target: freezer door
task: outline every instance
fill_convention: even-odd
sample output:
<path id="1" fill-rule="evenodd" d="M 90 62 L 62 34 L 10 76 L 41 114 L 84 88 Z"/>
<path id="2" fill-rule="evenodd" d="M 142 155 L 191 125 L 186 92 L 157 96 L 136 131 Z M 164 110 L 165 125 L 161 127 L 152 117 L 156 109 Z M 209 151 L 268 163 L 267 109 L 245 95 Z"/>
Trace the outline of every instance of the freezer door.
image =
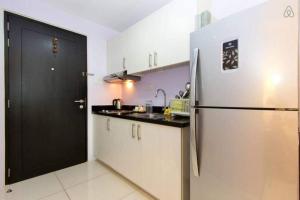
<path id="1" fill-rule="evenodd" d="M 298 157 L 298 113 L 293 111 L 271 111 L 212 109 L 201 109 L 196 111 L 197 148 L 197 152 L 199 160 L 199 176 L 196 177 L 192 167 L 190 176 L 191 186 L 191 200 L 299 200 L 298 195 L 299 174 Z"/>
<path id="2" fill-rule="evenodd" d="M 205 27 L 199 31 L 191 34 L 191 60 L 192 66 L 198 66 L 196 78 L 198 82 L 196 86 L 198 99 L 198 105 L 203 106 L 238 107 L 273 108 L 298 108 L 298 5 L 297 0 L 272 0 L 264 4 L 219 21 Z M 198 65 L 193 65 L 195 58 L 195 49 L 199 49 Z"/>

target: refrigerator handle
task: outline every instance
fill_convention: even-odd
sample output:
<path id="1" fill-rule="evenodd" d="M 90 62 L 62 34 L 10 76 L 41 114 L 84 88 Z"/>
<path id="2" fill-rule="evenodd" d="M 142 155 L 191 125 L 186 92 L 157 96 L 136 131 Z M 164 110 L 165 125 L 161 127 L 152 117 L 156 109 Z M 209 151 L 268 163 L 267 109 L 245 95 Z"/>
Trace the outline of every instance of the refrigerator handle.
<path id="1" fill-rule="evenodd" d="M 190 96 L 191 102 L 191 107 L 194 107 L 196 104 L 196 88 L 197 70 L 199 58 L 199 50 L 200 49 L 196 48 L 193 53 L 193 58 L 191 70 L 191 92 Z"/>
<path id="2" fill-rule="evenodd" d="M 198 177 L 200 176 L 199 159 L 197 144 L 196 137 L 197 132 L 196 127 L 196 110 L 195 108 L 191 108 L 191 110 L 190 117 L 191 115 L 190 124 L 191 136 L 190 142 L 191 158 L 191 162 L 194 175 L 194 176 Z"/>
<path id="3" fill-rule="evenodd" d="M 190 141 L 192 168 L 195 176 L 198 177 L 200 176 L 199 163 L 199 159 L 197 143 L 196 139 L 197 137 L 196 118 L 196 109 L 194 108 L 196 101 L 196 76 L 199 59 L 199 49 L 197 48 L 195 49 L 194 50 L 194 54 L 191 72 L 191 101 L 190 124 L 191 128 L 190 129 L 191 133 L 190 137 Z"/>

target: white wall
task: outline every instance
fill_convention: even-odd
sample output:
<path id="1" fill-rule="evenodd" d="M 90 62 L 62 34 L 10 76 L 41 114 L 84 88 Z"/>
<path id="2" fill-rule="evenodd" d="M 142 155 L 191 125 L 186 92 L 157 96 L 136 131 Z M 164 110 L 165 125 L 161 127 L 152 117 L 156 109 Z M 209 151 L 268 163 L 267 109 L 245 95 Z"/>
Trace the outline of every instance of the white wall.
<path id="1" fill-rule="evenodd" d="M 209 10 L 212 14 L 214 20 L 216 20 L 221 19 L 227 16 L 243 10 L 257 5 L 265 2 L 269 0 L 198 0 L 198 14 L 206 10 Z"/>
<path id="2" fill-rule="evenodd" d="M 130 105 L 145 105 L 146 101 L 151 100 L 155 106 L 164 106 L 164 100 L 162 94 L 155 98 L 155 93 L 158 88 L 163 88 L 166 93 L 167 103 L 172 99 L 174 99 L 176 95 L 178 95 L 180 90 L 185 91 L 185 85 L 190 79 L 190 73 L 189 64 L 183 64 L 178 66 L 169 68 L 163 69 L 156 71 L 145 72 L 141 74 L 142 80 L 135 83 L 134 82 L 130 88 L 127 83 L 123 84 L 122 97 L 125 104 Z"/>
<path id="3" fill-rule="evenodd" d="M 88 64 L 88 71 L 95 74 L 95 76 L 88 79 L 88 99 L 89 111 L 88 135 L 89 139 L 88 143 L 89 147 L 89 159 L 93 159 L 92 146 L 93 142 L 91 113 L 90 106 L 96 104 L 110 104 L 112 98 L 121 96 L 121 87 L 117 85 L 107 85 L 103 83 L 101 79 L 106 73 L 106 40 L 118 33 L 115 32 L 115 31 L 105 28 L 94 23 L 78 17 L 69 15 L 38 0 L 0 0 L 0 106 L 0 182 L 0 189 L 4 184 L 4 165 L 5 161 L 4 152 L 4 108 L 5 104 L 4 99 L 4 47 L 3 41 L 4 35 L 3 28 L 3 10 L 5 10 L 47 23 L 59 27 L 82 34 L 87 36 Z"/>

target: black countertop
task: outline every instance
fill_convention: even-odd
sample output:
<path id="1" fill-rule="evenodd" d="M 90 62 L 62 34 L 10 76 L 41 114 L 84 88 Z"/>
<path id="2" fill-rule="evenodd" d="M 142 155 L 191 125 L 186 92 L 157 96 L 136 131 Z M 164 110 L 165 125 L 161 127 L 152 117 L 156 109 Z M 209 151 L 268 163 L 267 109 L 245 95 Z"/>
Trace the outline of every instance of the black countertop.
<path id="1" fill-rule="evenodd" d="M 180 117 L 178 116 L 167 119 L 168 118 L 160 119 L 152 118 L 142 117 L 137 114 L 137 115 L 126 113 L 126 111 L 133 111 L 133 110 L 135 106 L 122 106 L 122 111 L 125 111 L 125 113 L 109 113 L 105 111 L 112 111 L 117 110 L 112 106 L 98 105 L 100 106 L 92 106 L 92 113 L 95 114 L 112 117 L 137 121 L 156 124 L 169 126 L 181 128 L 189 127 L 190 123 L 190 121 L 188 117 Z M 163 113 L 163 108 L 161 107 L 153 107 L 153 112 L 156 113 Z"/>

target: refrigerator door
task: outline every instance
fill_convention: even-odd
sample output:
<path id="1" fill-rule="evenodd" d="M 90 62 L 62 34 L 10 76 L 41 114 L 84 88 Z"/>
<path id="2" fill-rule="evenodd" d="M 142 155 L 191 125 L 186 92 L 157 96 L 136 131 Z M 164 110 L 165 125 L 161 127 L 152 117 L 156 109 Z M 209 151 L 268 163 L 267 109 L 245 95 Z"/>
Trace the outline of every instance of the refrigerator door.
<path id="1" fill-rule="evenodd" d="M 194 62 L 195 57 L 194 53 L 195 49 L 199 49 L 198 67 L 196 76 L 198 83 L 196 86 L 197 94 L 198 106 L 237 107 L 272 108 L 298 108 L 298 5 L 297 0 L 273 0 L 258 6 L 219 21 L 205 27 L 199 31 L 191 34 L 191 61 Z"/>
<path id="2" fill-rule="evenodd" d="M 292 111 L 271 111 L 215 109 L 198 109 L 196 112 L 196 120 L 197 156 L 199 160 L 199 176 L 195 176 L 194 168 L 191 169 L 191 200 L 298 200 L 298 180 L 299 176 L 298 157 L 298 112 Z"/>

